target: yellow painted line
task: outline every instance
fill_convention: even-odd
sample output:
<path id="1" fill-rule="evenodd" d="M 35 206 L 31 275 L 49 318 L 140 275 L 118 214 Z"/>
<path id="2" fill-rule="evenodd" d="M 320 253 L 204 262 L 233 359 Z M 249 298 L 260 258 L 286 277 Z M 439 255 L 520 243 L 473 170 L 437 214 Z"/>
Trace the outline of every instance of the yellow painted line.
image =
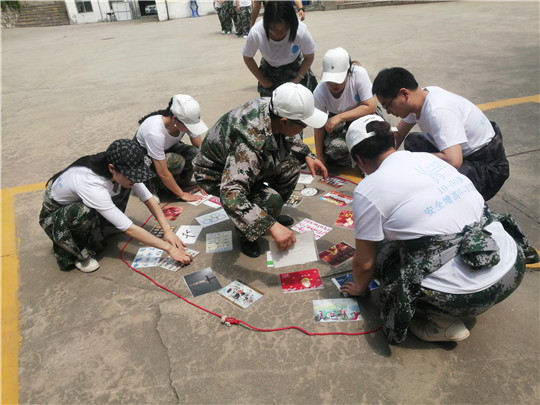
<path id="1" fill-rule="evenodd" d="M 18 240 L 16 236 L 15 211 L 15 196 L 19 194 L 44 189 L 45 183 L 36 184 L 11 188 L 1 190 L 1 279 L 1 395 L 0 400 L 2 404 L 18 404 L 19 400 L 18 393 L 19 386 L 18 381 L 18 358 L 21 339 L 19 328 L 19 302 L 17 296 L 19 286 L 18 277 L 19 260 L 18 255 Z"/>
<path id="2" fill-rule="evenodd" d="M 536 103 L 540 103 L 540 94 L 532 96 L 502 100 L 476 105 L 483 111 L 500 108 L 517 105 L 532 102 Z"/>
<path id="3" fill-rule="evenodd" d="M 45 182 L 3 189 L 1 191 L 1 260 L 0 264 L 1 274 L 1 361 L 1 375 L 0 404 L 18 404 L 19 400 L 18 393 L 18 356 L 21 339 L 19 328 L 19 303 L 17 298 L 19 261 L 18 256 L 18 241 L 16 235 L 15 212 L 15 195 L 44 189 Z M 531 96 L 496 101 L 477 105 L 482 111 L 521 104 L 531 102 L 540 103 L 540 94 Z M 357 183 L 363 179 L 356 174 L 354 169 L 344 170 L 343 177 Z M 314 136 L 303 140 L 313 151 L 314 147 Z M 526 266 L 530 268 L 540 268 L 540 263 Z"/>

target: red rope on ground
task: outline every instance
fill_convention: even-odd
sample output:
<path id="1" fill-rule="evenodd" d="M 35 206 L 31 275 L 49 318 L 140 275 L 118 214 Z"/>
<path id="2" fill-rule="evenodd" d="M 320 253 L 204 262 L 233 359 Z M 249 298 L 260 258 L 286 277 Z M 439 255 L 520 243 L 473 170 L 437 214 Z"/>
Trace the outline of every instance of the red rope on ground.
<path id="1" fill-rule="evenodd" d="M 188 300 L 179 294 L 160 284 L 153 279 L 144 272 L 132 267 L 123 257 L 124 251 L 133 238 L 130 238 L 122 248 L 120 254 L 120 259 L 132 270 L 146 278 L 158 287 L 166 291 L 194 307 L 214 316 L 221 318 L 221 322 L 228 326 L 235 325 L 242 325 L 252 330 L 260 332 L 274 332 L 288 330 L 297 330 L 309 336 L 321 336 L 336 335 L 355 336 L 369 334 L 378 331 L 383 326 L 378 326 L 377 328 L 367 331 L 350 333 L 342 332 L 313 333 L 297 326 L 292 326 L 270 329 L 258 328 L 236 318 L 223 316 L 196 304 Z M 143 226 L 152 218 L 152 214 L 142 225 Z M 170 202 L 165 204 L 162 208 L 168 205 Z"/>

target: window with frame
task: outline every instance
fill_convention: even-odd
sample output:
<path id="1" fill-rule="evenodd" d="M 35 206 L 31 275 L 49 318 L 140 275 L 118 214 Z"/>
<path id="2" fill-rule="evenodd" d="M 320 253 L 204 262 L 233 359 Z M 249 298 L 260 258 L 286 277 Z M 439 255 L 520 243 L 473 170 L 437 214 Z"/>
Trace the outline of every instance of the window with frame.
<path id="1" fill-rule="evenodd" d="M 77 12 L 80 13 L 93 12 L 93 8 L 91 2 L 92 1 L 82 1 L 76 0 L 75 3 L 77 8 Z"/>

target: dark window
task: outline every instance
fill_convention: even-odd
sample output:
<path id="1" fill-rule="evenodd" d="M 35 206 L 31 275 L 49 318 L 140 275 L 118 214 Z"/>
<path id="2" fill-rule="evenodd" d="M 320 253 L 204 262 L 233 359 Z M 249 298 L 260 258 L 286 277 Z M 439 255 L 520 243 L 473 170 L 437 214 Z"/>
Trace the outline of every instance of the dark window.
<path id="1" fill-rule="evenodd" d="M 93 12 L 91 1 L 80 1 L 76 0 L 75 2 L 77 9 L 78 13 Z"/>

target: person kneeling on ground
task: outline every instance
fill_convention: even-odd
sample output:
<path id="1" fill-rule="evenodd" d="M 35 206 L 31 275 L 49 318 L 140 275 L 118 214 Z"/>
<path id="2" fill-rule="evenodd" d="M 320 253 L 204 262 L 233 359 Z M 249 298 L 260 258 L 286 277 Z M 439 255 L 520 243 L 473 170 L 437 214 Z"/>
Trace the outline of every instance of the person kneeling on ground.
<path id="1" fill-rule="evenodd" d="M 155 196 L 159 203 L 159 193 L 169 191 L 178 198 L 185 201 L 198 201 L 204 196 L 196 195 L 184 191 L 181 187 L 189 187 L 197 185 L 192 181 L 193 170 L 192 161 L 198 153 L 202 140 L 202 136 L 208 129 L 200 117 L 200 104 L 189 95 L 177 94 L 171 98 L 168 107 L 164 110 L 158 110 L 138 120 L 140 125 L 134 139 L 146 155 L 145 162 L 148 167 L 156 172 L 158 176 L 144 183 Z M 192 145 L 183 144 L 182 139 L 187 133 Z"/>
<path id="2" fill-rule="evenodd" d="M 191 263 L 193 257 L 184 250 L 184 244 L 176 234 L 172 232 L 162 211 L 143 182 L 156 175 L 144 165 L 144 155 L 134 141 L 127 139 L 121 139 L 113 142 L 104 152 L 80 158 L 63 170 L 52 176 L 48 181 L 39 218 L 39 223 L 53 243 L 53 249 L 58 265 L 62 271 L 69 271 L 74 266 L 82 272 L 91 272 L 99 269 L 99 263 L 93 256 L 96 251 L 103 250 L 104 237 L 103 230 L 108 226 L 113 226 L 142 243 L 165 251 L 175 260 L 183 264 Z M 164 231 L 163 241 L 132 222 L 124 213 L 131 189 L 143 201 Z"/>
<path id="3" fill-rule="evenodd" d="M 294 232 L 286 227 L 294 222 L 291 217 L 279 215 L 283 206 L 294 190 L 300 173 L 301 162 L 305 162 L 313 176 L 319 171 L 325 179 L 328 173 L 325 167 L 302 141 L 299 133 L 307 126 L 320 127 L 325 124 L 328 115 L 314 108 L 313 94 L 301 84 L 285 83 L 277 88 L 270 97 L 255 99 L 223 115 L 209 131 L 203 141 L 200 152 L 194 162 L 194 175 L 197 182 L 207 193 L 219 196 L 223 207 L 237 228 L 243 253 L 251 257 L 258 257 L 261 252 L 257 240 L 268 231 L 282 251 L 296 243 Z"/>
<path id="4" fill-rule="evenodd" d="M 362 296 L 369 293 L 368 284 L 374 277 L 380 281 L 381 316 L 385 334 L 390 342 L 396 344 L 404 341 L 408 330 L 424 341 L 461 341 L 471 334 L 460 318 L 478 315 L 505 299 L 521 284 L 525 271 L 524 251 L 538 256 L 511 217 L 490 212 L 480 194 L 469 179 L 443 160 L 431 154 L 422 152 L 396 151 L 390 125 L 379 116 L 371 115 L 355 120 L 349 128 L 345 139 L 353 160 L 367 176 L 355 189 L 353 204 L 356 246 L 353 262 L 353 282 L 344 284 L 342 291 L 352 295 Z"/>

